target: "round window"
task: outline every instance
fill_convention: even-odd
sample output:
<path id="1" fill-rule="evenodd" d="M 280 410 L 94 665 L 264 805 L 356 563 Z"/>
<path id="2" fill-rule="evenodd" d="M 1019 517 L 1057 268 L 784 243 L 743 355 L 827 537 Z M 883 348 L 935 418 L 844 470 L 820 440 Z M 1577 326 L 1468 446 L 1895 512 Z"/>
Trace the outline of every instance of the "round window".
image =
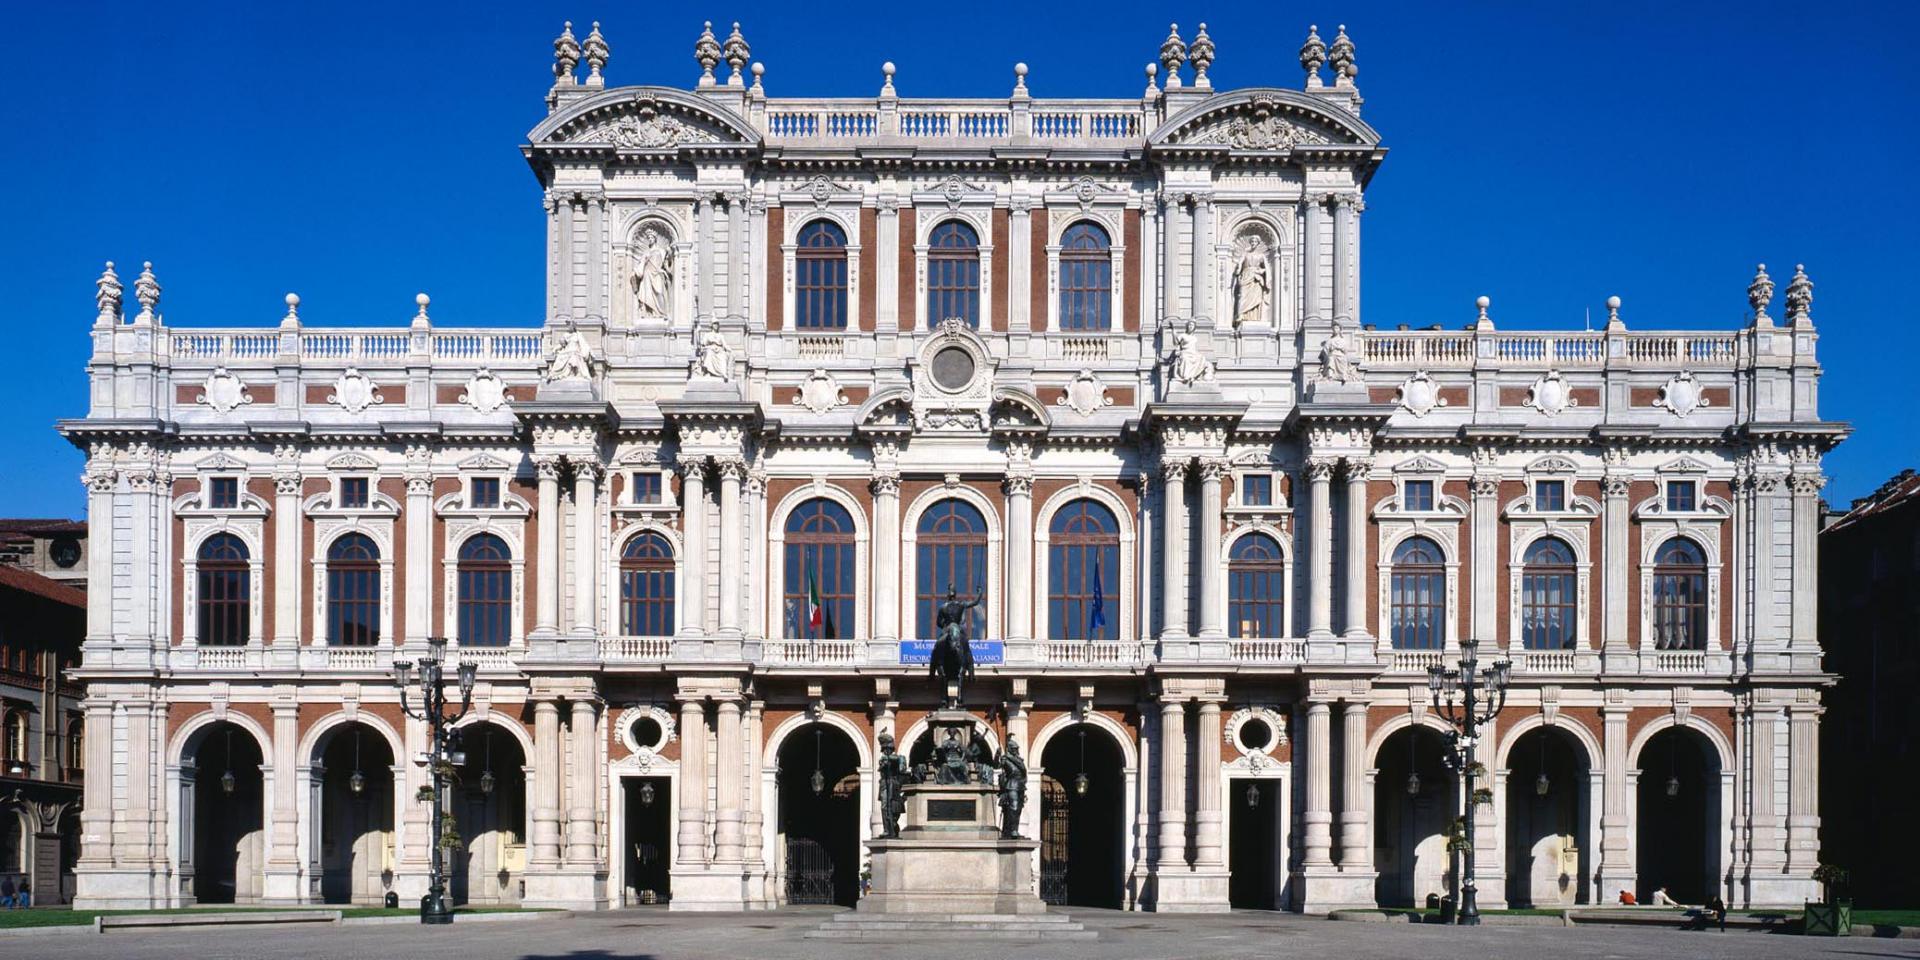
<path id="1" fill-rule="evenodd" d="M 81 557 L 81 548 L 79 543 L 76 539 L 69 537 L 61 537 L 52 542 L 49 550 L 50 556 L 55 565 L 63 569 L 71 568 L 77 564 Z"/>
<path id="2" fill-rule="evenodd" d="M 630 737 L 633 744 L 657 751 L 663 744 L 663 730 L 659 722 L 654 717 L 644 716 L 634 721 L 630 729 Z"/>
<path id="3" fill-rule="evenodd" d="M 1239 743 L 1248 751 L 1264 751 L 1273 741 L 1273 731 L 1269 724 L 1263 720 L 1250 718 L 1242 723 L 1238 732 Z"/>
<path id="4" fill-rule="evenodd" d="M 934 382 L 943 389 L 952 392 L 961 390 L 970 384 L 974 376 L 976 366 L 973 356 L 966 350 L 957 346 L 948 346 L 936 352 L 932 359 L 931 369 Z"/>

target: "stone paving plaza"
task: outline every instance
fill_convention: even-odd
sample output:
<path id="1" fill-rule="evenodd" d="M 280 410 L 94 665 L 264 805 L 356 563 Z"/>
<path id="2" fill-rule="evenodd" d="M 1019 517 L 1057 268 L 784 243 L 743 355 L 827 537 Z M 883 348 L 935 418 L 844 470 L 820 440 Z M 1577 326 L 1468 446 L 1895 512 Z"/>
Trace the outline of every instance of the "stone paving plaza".
<path id="1" fill-rule="evenodd" d="M 803 939 L 805 934 L 833 911 L 793 909 L 747 914 L 678 914 L 649 910 L 614 911 L 565 919 L 461 924 L 433 930 L 410 924 L 308 928 L 182 930 L 116 934 L 26 934 L 0 938 L 0 955 L 45 960 L 129 956 L 201 960 L 359 957 L 554 960 L 685 960 L 689 958 L 779 958 L 851 960 L 940 956 L 954 960 L 1004 960 L 1011 957 L 1117 960 L 1142 958 L 1349 957 L 1527 960 L 1544 957 L 1647 958 L 1731 958 L 1920 957 L 1920 940 L 1830 939 L 1755 933 L 1688 932 L 1615 927 L 1484 926 L 1475 930 L 1397 923 L 1351 923 L 1261 912 L 1176 916 L 1075 909 L 1070 914 L 1101 934 L 1094 942 L 1033 945 L 999 942 L 853 944 Z"/>

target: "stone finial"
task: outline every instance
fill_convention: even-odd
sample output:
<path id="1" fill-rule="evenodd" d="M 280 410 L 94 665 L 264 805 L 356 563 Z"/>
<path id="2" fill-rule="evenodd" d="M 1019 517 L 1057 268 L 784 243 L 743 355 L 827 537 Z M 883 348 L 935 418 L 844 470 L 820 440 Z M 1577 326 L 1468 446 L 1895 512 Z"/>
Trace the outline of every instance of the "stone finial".
<path id="1" fill-rule="evenodd" d="M 565 21 L 561 35 L 553 42 L 555 63 L 553 68 L 557 83 L 574 83 L 574 69 L 581 58 L 582 50 L 571 30 L 571 21 Z"/>
<path id="2" fill-rule="evenodd" d="M 1491 302 L 1489 297 L 1485 295 L 1477 297 L 1475 303 L 1478 313 L 1475 323 L 1475 329 L 1493 329 L 1493 325 L 1488 312 Z"/>
<path id="3" fill-rule="evenodd" d="M 743 70 L 750 60 L 750 47 L 741 32 L 739 22 L 732 23 L 732 30 L 724 45 L 723 55 L 731 70 L 727 85 L 737 87 L 743 84 Z"/>
<path id="4" fill-rule="evenodd" d="M 1028 65 L 1023 62 L 1019 62 L 1014 65 L 1014 71 L 1016 82 L 1012 96 L 1017 97 L 1023 97 L 1028 95 L 1025 79 L 1028 73 Z"/>
<path id="5" fill-rule="evenodd" d="M 1614 295 L 1607 298 L 1605 302 L 1608 312 L 1607 325 L 1608 329 L 1624 329 L 1624 323 L 1620 316 L 1620 307 L 1622 302 L 1620 296 Z"/>
<path id="6" fill-rule="evenodd" d="M 290 292 L 285 295 L 284 301 L 288 310 L 282 319 L 283 323 L 297 324 L 299 321 L 298 310 L 301 299 L 296 293 Z"/>
<path id="7" fill-rule="evenodd" d="M 142 308 L 136 317 L 136 321 L 151 322 L 157 318 L 156 309 L 160 300 L 162 289 L 152 270 L 152 263 L 148 261 L 143 263 L 143 268 L 135 283 L 135 295 Z"/>
<path id="8" fill-rule="evenodd" d="M 766 69 L 763 63 L 759 62 L 754 62 L 751 66 L 751 72 L 754 79 L 751 88 L 752 91 L 764 93 L 763 82 L 763 77 Z"/>
<path id="9" fill-rule="evenodd" d="M 704 87 L 715 85 L 714 68 L 722 59 L 722 48 L 712 32 L 710 20 L 703 23 L 703 30 L 695 45 L 694 56 L 703 71 L 697 85 Z"/>
<path id="10" fill-rule="evenodd" d="M 1317 25 L 1310 25 L 1309 35 L 1299 52 L 1299 61 L 1305 73 L 1307 89 L 1319 88 L 1323 86 L 1320 69 L 1327 59 L 1327 47 L 1317 33 Z"/>
<path id="11" fill-rule="evenodd" d="M 1147 83 L 1143 98 L 1149 100 L 1156 99 L 1159 95 L 1159 90 L 1156 82 L 1158 70 L 1158 63 L 1150 62 L 1145 65 L 1145 72 Z"/>
<path id="12" fill-rule="evenodd" d="M 1804 264 L 1796 264 L 1795 274 L 1790 281 L 1786 294 L 1786 305 L 1788 321 L 1796 325 L 1811 324 L 1810 310 L 1813 299 L 1813 289 L 1814 285 L 1804 272 Z"/>
<path id="13" fill-rule="evenodd" d="M 1748 301 L 1753 312 L 1753 318 L 1758 325 L 1765 325 L 1771 321 L 1767 311 L 1774 296 L 1775 284 L 1768 274 L 1764 262 L 1756 266 L 1756 273 L 1747 290 Z"/>
<path id="14" fill-rule="evenodd" d="M 1181 85 L 1179 69 L 1187 59 L 1188 48 L 1179 35 L 1177 23 L 1170 24 L 1170 32 L 1160 49 L 1159 59 L 1166 76 L 1164 83 L 1166 90 L 1178 89 Z"/>
<path id="15" fill-rule="evenodd" d="M 113 261 L 106 261 L 103 272 L 96 281 L 96 301 L 99 319 L 117 322 L 119 317 L 123 300 L 123 287 L 114 268 Z"/>
<path id="16" fill-rule="evenodd" d="M 1211 83 L 1206 72 L 1215 59 L 1216 47 L 1207 32 L 1206 24 L 1202 22 L 1188 51 L 1188 58 L 1195 70 L 1194 86 L 1199 89 L 1211 89 Z"/>
<path id="17" fill-rule="evenodd" d="M 602 75 L 602 70 L 610 58 L 610 49 L 599 29 L 599 22 L 594 21 L 588 37 L 582 47 L 584 58 L 589 65 L 590 72 L 586 82 L 588 86 L 603 86 L 605 81 Z"/>
<path id="18" fill-rule="evenodd" d="M 1328 61 L 1335 74 L 1335 85 L 1339 87 L 1352 87 L 1357 71 L 1354 45 L 1345 32 L 1344 24 L 1339 25 L 1337 36 L 1329 50 Z"/>
<path id="19" fill-rule="evenodd" d="M 415 326 L 425 326 L 430 323 L 428 308 L 430 304 L 430 298 L 425 292 L 419 292 L 414 299 L 417 306 L 417 312 L 412 321 Z"/>
<path id="20" fill-rule="evenodd" d="M 896 65 L 891 61 L 885 61 L 881 68 L 883 75 L 883 86 L 880 92 L 881 97 L 889 98 L 897 96 L 893 81 L 896 71 Z"/>

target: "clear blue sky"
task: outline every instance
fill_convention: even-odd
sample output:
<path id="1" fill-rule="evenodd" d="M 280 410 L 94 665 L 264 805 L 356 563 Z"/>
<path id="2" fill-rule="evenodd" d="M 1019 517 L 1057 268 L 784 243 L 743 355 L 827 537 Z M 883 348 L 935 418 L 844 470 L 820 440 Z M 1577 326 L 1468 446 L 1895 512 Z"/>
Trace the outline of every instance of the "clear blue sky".
<path id="1" fill-rule="evenodd" d="M 130 285 L 142 259 L 156 262 L 167 320 L 176 326 L 272 324 L 292 289 L 309 324 L 402 324 L 425 289 L 439 324 L 533 326 L 541 320 L 543 231 L 536 183 L 516 147 L 543 114 L 553 38 L 563 19 L 601 21 L 612 48 L 611 82 L 690 85 L 698 73 L 690 52 L 702 20 L 741 21 L 773 95 L 872 95 L 891 59 L 902 96 L 1005 96 L 1021 60 L 1035 96 L 1136 96 L 1172 17 L 1188 37 L 1203 18 L 1218 46 L 1215 86 L 1299 85 L 1296 51 L 1311 20 L 1328 40 L 1343 21 L 1356 42 L 1366 114 L 1393 151 L 1371 187 L 1365 223 L 1364 312 L 1371 323 L 1466 323 L 1484 292 L 1501 327 L 1575 329 L 1613 293 L 1631 327 L 1735 329 L 1754 264 L 1764 260 L 1783 287 L 1795 261 L 1809 265 L 1826 372 L 1821 411 L 1858 429 L 1828 461 L 1835 503 L 1865 494 L 1900 467 L 1920 464 L 1920 430 L 1909 407 L 1920 344 L 1913 283 L 1920 212 L 1910 168 L 1920 149 L 1920 59 L 1912 54 L 1920 3 L 1286 3 L 1024 4 L 616 3 L 570 0 L 560 3 L 24 3 L 11 6 L 0 48 L 1 116 L 10 144 L 0 159 L 0 309 L 7 311 L 0 380 L 11 387 L 0 411 L 0 515 L 81 515 L 80 456 L 51 430 L 55 419 L 83 414 L 93 279 L 110 258 Z"/>

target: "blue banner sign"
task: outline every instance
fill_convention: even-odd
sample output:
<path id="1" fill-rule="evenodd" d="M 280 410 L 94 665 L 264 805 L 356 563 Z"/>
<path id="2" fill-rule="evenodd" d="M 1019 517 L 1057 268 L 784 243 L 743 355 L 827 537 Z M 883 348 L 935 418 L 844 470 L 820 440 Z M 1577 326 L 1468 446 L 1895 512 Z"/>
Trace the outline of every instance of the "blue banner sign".
<path id="1" fill-rule="evenodd" d="M 974 639 L 969 642 L 974 661 L 977 666 L 1005 664 L 1004 641 Z M 930 662 L 935 640 L 901 640 L 900 645 L 900 664 L 926 664 Z"/>

